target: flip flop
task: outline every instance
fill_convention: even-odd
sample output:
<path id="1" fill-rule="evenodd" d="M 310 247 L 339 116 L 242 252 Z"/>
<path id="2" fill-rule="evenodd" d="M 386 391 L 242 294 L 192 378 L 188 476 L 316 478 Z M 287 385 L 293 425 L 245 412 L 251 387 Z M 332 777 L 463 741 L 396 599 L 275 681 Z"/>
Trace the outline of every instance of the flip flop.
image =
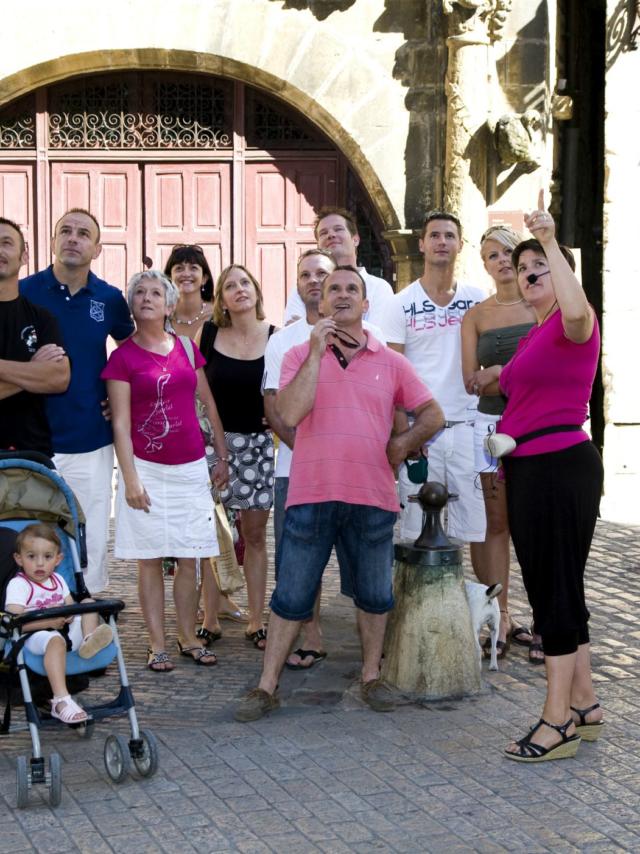
<path id="1" fill-rule="evenodd" d="M 234 610 L 225 610 L 219 611 L 217 615 L 219 620 L 228 620 L 233 622 L 242 623 L 248 622 L 248 614 L 239 608 Z"/>
<path id="2" fill-rule="evenodd" d="M 289 669 L 294 670 L 309 670 L 317 663 L 327 657 L 327 653 L 324 651 L 320 652 L 315 650 L 307 650 L 300 648 L 293 651 L 290 655 L 296 655 L 303 660 L 311 656 L 312 660 L 309 664 L 303 664 L 302 661 L 297 664 L 292 664 L 287 661 L 285 666 Z"/>
<path id="3" fill-rule="evenodd" d="M 246 630 L 245 635 L 246 640 L 253 644 L 258 649 L 263 652 L 266 647 L 267 633 L 266 628 L 261 628 L 253 632 L 247 631 Z"/>
<path id="4" fill-rule="evenodd" d="M 530 647 L 532 640 L 532 632 L 523 625 L 513 625 L 510 634 L 511 640 L 516 644 L 521 646 Z"/>
<path id="5" fill-rule="evenodd" d="M 537 666 L 545 664 L 544 654 L 542 658 L 538 657 L 532 656 L 532 653 L 537 652 L 545 653 L 544 652 L 542 643 L 536 643 L 532 642 L 529 646 L 529 663 Z"/>
<path id="6" fill-rule="evenodd" d="M 508 636 L 505 641 L 496 640 L 496 656 L 499 661 L 504 658 L 509 650 L 510 646 L 510 640 Z M 491 655 L 491 638 L 487 637 L 484 642 L 482 649 L 484 659 L 490 659 Z"/>
<path id="7" fill-rule="evenodd" d="M 148 648 L 147 653 L 148 658 L 147 663 L 147 668 L 153 672 L 158 673 L 168 673 L 174 670 L 175 665 L 172 662 L 165 651 L 154 652 L 152 649 Z"/>
<path id="8" fill-rule="evenodd" d="M 222 631 L 218 630 L 211 631 L 201 626 L 196 632 L 196 637 L 205 641 L 205 646 L 206 646 L 222 638 Z"/>

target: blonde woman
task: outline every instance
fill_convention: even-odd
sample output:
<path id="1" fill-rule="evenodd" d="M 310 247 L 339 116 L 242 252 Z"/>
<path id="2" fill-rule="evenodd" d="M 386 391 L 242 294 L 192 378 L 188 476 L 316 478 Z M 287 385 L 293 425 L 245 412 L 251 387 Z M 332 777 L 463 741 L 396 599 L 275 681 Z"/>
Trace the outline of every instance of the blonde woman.
<path id="1" fill-rule="evenodd" d="M 474 429 L 475 464 L 483 494 L 487 519 L 485 545 L 490 577 L 480 579 L 484 584 L 501 583 L 502 589 L 499 599 L 501 618 L 498 641 L 498 658 L 505 657 L 511 641 L 528 646 L 531 664 L 542 664 L 544 660 L 540 639 L 533 638 L 526 628 L 511 621 L 508 609 L 510 558 L 510 541 L 505 486 L 497 474 L 497 460 L 484 451 L 483 440 L 486 434 L 494 431 L 504 409 L 506 400 L 496 388 L 492 394 L 485 391 L 486 380 L 492 375 L 485 370 L 494 365 L 504 365 L 512 356 L 520 339 L 531 329 L 535 321 L 533 310 L 524 300 L 519 290 L 515 271 L 512 264 L 511 253 L 522 237 L 506 224 L 489 227 L 481 237 L 480 250 L 485 269 L 493 281 L 495 292 L 487 299 L 470 309 L 465 315 L 462 325 L 462 365 L 463 377 L 468 393 L 480 395 Z"/>
<path id="2" fill-rule="evenodd" d="M 196 340 L 206 360 L 205 373 L 218 406 L 225 433 L 230 462 L 229 486 L 221 493 L 221 499 L 227 508 L 239 511 L 245 547 L 244 568 L 247 587 L 249 619 L 245 637 L 262 651 L 266 645 L 266 630 L 263 624 L 263 613 L 266 595 L 267 554 L 266 545 L 266 526 L 273 499 L 273 475 L 274 461 L 273 438 L 266 425 L 261 387 L 264 370 L 264 354 L 267 342 L 275 328 L 266 322 L 260 285 L 252 274 L 243 266 L 235 264 L 223 270 L 215 284 L 212 322 L 206 322 Z"/>
<path id="3" fill-rule="evenodd" d="M 202 247 L 196 244 L 178 244 L 173 247 L 165 266 L 165 274 L 176 286 L 179 292 L 178 299 L 170 318 L 171 327 L 176 334 L 195 339 L 206 321 L 211 319 L 213 308 L 213 276 Z M 219 620 L 224 619 L 240 622 L 247 622 L 247 614 L 232 600 L 226 596 L 221 596 L 214 576 L 207 561 L 203 566 L 202 583 L 202 596 L 203 610 L 198 612 L 198 622 L 203 622 L 196 635 L 209 645 L 223 636 Z"/>

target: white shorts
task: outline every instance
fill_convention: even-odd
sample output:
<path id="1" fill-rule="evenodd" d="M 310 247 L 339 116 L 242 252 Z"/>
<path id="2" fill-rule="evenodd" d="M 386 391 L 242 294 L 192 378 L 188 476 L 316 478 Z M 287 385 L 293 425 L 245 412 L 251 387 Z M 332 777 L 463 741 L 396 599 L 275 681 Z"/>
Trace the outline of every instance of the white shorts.
<path id="1" fill-rule="evenodd" d="M 484 542 L 486 529 L 486 515 L 481 485 L 474 468 L 473 424 L 462 423 L 442 430 L 428 447 L 428 480 L 443 483 L 449 492 L 459 497 L 448 501 L 446 531 L 448 535 L 464 542 Z M 419 504 L 407 501 L 408 496 L 417 493 L 419 487 L 409 481 L 405 468 L 403 464 L 399 470 L 399 488 L 400 502 L 403 507 L 401 516 L 400 535 L 402 539 L 415 540 L 422 532 L 422 510 Z"/>
<path id="2" fill-rule="evenodd" d="M 484 447 L 483 443 L 486 436 L 495 432 L 497 423 L 499 422 L 502 416 L 482 413 L 478 412 L 475 417 L 474 430 L 474 459 L 475 471 L 478 473 L 494 473 L 498 467 L 498 459 L 492 456 Z"/>
<path id="3" fill-rule="evenodd" d="M 114 446 L 111 444 L 91 452 L 75 454 L 56 454 L 53 459 L 56 469 L 73 491 L 86 517 L 86 536 L 88 564 L 84 571 L 85 583 L 91 594 L 101 593 L 108 585 L 107 547 L 114 461 Z"/>
<path id="4" fill-rule="evenodd" d="M 51 639 L 56 636 L 64 637 L 59 631 L 49 629 L 36 632 L 28 637 L 25 643 L 25 648 L 30 652 L 35 655 L 43 656 Z M 81 624 L 81 616 L 77 614 L 69 625 L 69 636 L 72 646 L 72 650 L 77 650 L 83 641 L 83 636 Z"/>
<path id="5" fill-rule="evenodd" d="M 153 559 L 172 556 L 178 558 L 205 558 L 218 555 L 219 550 L 216 533 L 213 498 L 205 456 L 198 460 L 180 465 L 169 465 L 145 461 L 134 457 L 136 470 L 152 502 L 148 513 L 131 508 L 126 502 L 124 481 L 119 473 L 116 500 L 115 544 L 114 553 L 117 558 Z"/>

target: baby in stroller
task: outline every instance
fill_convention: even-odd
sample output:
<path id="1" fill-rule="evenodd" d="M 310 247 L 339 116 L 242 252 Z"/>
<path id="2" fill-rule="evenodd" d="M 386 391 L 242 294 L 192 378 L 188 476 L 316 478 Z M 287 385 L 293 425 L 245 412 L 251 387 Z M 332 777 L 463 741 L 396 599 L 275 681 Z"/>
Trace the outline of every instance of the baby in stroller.
<path id="1" fill-rule="evenodd" d="M 25 642 L 25 647 L 34 654 L 44 656 L 43 663 L 53 694 L 51 702 L 51 715 L 64 723 L 74 725 L 87 721 L 88 716 L 85 710 L 72 699 L 67 688 L 66 677 L 66 650 L 77 650 L 80 657 L 88 659 L 109 645 L 113 639 L 111 626 L 101 622 L 97 612 L 69 617 L 60 617 L 23 624 L 23 632 L 31 632 Z M 55 530 L 49 524 L 38 523 L 27 526 L 17 535 L 14 558 L 21 570 L 8 582 L 5 599 L 7 612 L 17 614 L 43 609 L 75 604 L 66 582 L 55 570 L 63 558 L 61 541 Z M 86 597 L 85 602 L 94 601 Z"/>

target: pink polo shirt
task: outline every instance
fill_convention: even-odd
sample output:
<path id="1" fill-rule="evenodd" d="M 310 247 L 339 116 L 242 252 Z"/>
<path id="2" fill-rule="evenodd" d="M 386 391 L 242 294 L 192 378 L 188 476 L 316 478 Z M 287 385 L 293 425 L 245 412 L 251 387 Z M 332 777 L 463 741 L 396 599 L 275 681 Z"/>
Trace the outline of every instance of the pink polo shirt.
<path id="1" fill-rule="evenodd" d="M 399 510 L 393 470 L 386 457 L 386 447 L 391 434 L 395 408 L 412 410 L 432 400 L 432 395 L 406 358 L 381 344 L 374 336 L 368 334 L 366 346 L 355 355 L 345 370 L 328 348 L 322 358 L 313 409 L 297 426 L 286 506 L 333 501 L 372 506 L 395 512 Z M 279 388 L 287 387 L 309 354 L 309 341 L 290 349 L 284 357 Z"/>

